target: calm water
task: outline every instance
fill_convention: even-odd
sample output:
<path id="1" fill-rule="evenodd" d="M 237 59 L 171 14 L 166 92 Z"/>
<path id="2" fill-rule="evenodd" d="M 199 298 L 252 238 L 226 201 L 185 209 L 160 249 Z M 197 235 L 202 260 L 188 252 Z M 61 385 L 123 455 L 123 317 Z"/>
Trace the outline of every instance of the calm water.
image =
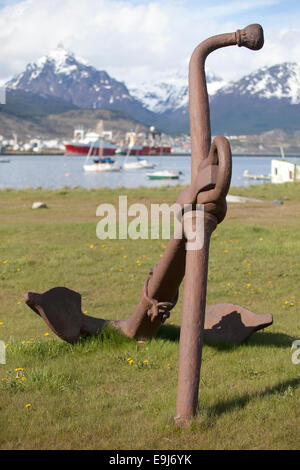
<path id="1" fill-rule="evenodd" d="M 7 188 L 15 188 L 40 187 L 54 189 L 66 186 L 73 187 L 78 186 L 88 188 L 108 187 L 113 188 L 122 186 L 127 187 L 147 186 L 152 187 L 166 185 L 187 184 L 190 180 L 190 156 L 145 157 L 149 161 L 156 163 L 156 169 L 182 170 L 183 174 L 179 180 L 149 180 L 146 175 L 147 170 L 123 170 L 119 172 L 85 173 L 83 167 L 86 157 L 54 156 L 45 156 L 6 156 L 10 159 L 10 163 L 0 163 L 0 189 Z M 247 180 L 243 176 L 244 170 L 248 170 L 251 174 L 271 174 L 271 157 L 252 157 L 233 157 L 232 186 L 246 186 L 252 184 L 261 184 L 262 181 Z M 121 164 L 125 157 L 114 157 Z"/>

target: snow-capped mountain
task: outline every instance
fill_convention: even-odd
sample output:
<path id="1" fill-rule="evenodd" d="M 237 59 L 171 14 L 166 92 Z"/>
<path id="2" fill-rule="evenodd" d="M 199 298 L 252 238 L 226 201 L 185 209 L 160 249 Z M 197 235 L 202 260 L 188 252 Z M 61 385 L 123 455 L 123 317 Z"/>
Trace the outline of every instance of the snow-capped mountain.
<path id="1" fill-rule="evenodd" d="M 16 76 L 5 85 L 9 89 L 18 89 L 45 97 L 53 96 L 64 100 L 82 108 L 94 108 L 121 107 L 135 101 L 124 84 L 110 77 L 106 71 L 98 70 L 60 45 L 47 55 L 39 59 L 35 62 L 28 64 L 24 72 Z"/>
<path id="2" fill-rule="evenodd" d="M 56 106 L 63 110 L 65 105 L 88 109 L 98 108 L 124 112 L 135 120 L 147 125 L 153 125 L 165 132 L 189 132 L 188 93 L 188 85 L 187 72 L 174 71 L 152 75 L 147 82 L 126 84 L 111 77 L 106 71 L 97 69 L 61 46 L 59 46 L 47 55 L 27 65 L 25 71 L 15 77 L 6 84 L 7 92 L 29 94 L 47 100 L 43 104 L 45 113 L 50 101 L 56 101 Z M 229 83 L 207 71 L 207 85 L 210 98 L 212 129 L 213 134 L 239 134 L 260 133 L 273 129 L 295 130 L 299 128 L 300 102 L 300 65 L 295 63 L 284 63 L 270 67 L 264 67 L 234 82 Z M 23 102 L 19 102 L 18 109 L 20 109 Z M 30 96 L 25 97 L 30 102 Z M 35 108 L 39 105 L 36 100 Z"/>
<path id="3" fill-rule="evenodd" d="M 264 99 L 286 99 L 292 104 L 300 104 L 300 65 L 296 63 L 289 63 L 287 62 L 269 67 L 264 67 L 223 88 L 220 92 L 224 94 L 245 95 L 249 95 Z"/>
<path id="4" fill-rule="evenodd" d="M 296 63 L 283 63 L 274 66 L 261 68 L 253 72 L 237 81 L 222 88 L 211 98 L 211 117 L 215 133 L 242 134 L 257 134 L 274 129 L 282 129 L 288 131 L 299 129 L 300 103 L 300 66 Z"/>
<path id="5" fill-rule="evenodd" d="M 133 96 L 143 104 L 147 109 L 160 114 L 181 109 L 186 113 L 188 108 L 188 79 L 187 70 L 185 74 L 181 71 L 176 70 L 165 75 L 151 77 L 151 80 L 136 84 L 129 84 L 128 88 L 132 96 Z M 209 72 L 206 74 L 207 82 L 207 86 L 209 95 L 214 95 L 219 89 L 227 84 L 224 80 Z"/>

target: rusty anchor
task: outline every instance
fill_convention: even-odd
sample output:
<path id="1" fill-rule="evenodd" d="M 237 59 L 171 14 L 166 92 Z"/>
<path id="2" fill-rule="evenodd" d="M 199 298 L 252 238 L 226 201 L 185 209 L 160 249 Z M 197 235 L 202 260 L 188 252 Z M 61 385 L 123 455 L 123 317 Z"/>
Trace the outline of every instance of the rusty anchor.
<path id="1" fill-rule="evenodd" d="M 259 50 L 263 45 L 263 31 L 260 25 L 251 25 L 234 33 L 223 34 L 211 37 L 198 45 L 192 55 L 189 68 L 189 96 L 192 157 L 191 162 L 191 185 L 179 194 L 177 202 L 183 210 L 181 214 L 185 236 L 177 238 L 173 235 L 168 243 L 161 259 L 150 271 L 143 286 L 140 301 L 131 316 L 123 320 L 106 320 L 82 314 L 81 295 L 65 287 L 55 287 L 41 294 L 31 292 L 25 293 L 25 302 L 33 310 L 40 315 L 53 332 L 65 341 L 76 343 L 82 336 L 98 334 L 107 324 L 119 330 L 128 337 L 139 340 L 154 337 L 170 314 L 178 299 L 178 290 L 184 278 L 182 315 L 179 350 L 179 369 L 175 424 L 184 425 L 195 415 L 198 396 L 203 337 L 210 343 L 227 342 L 239 343 L 246 339 L 253 333 L 272 324 L 272 314 L 255 314 L 243 307 L 232 304 L 222 304 L 206 306 L 207 273 L 210 237 L 217 224 L 223 221 L 227 211 L 226 198 L 230 185 L 232 160 L 230 146 L 226 138 L 218 136 L 211 142 L 210 117 L 204 65 L 208 54 L 219 48 L 234 45 L 243 46 L 253 50 Z M 193 241 L 199 208 L 204 211 L 203 236 L 203 245 L 195 249 L 187 249 L 187 243 Z M 193 209 L 187 215 L 183 209 L 187 204 Z"/>
<path id="2" fill-rule="evenodd" d="M 210 118 L 208 97 L 204 67 L 207 56 L 217 49 L 233 45 L 244 46 L 253 50 L 258 50 L 262 47 L 264 42 L 263 31 L 260 25 L 254 24 L 234 33 L 221 34 L 207 39 L 198 45 L 192 55 L 189 66 L 189 103 L 191 135 L 192 163 L 191 161 L 192 183 L 196 180 L 203 164 L 210 162 L 218 165 L 219 169 L 214 189 L 198 194 L 196 200 L 197 204 L 204 204 L 204 246 L 200 249 L 188 250 L 186 254 L 185 279 L 184 284 L 179 354 L 179 364 L 177 398 L 175 422 L 179 425 L 184 425 L 195 415 L 197 406 L 206 306 L 206 297 L 209 245 L 212 232 L 224 218 L 226 214 L 226 196 L 230 186 L 232 157 L 229 143 L 225 137 L 216 137 L 211 144 Z"/>

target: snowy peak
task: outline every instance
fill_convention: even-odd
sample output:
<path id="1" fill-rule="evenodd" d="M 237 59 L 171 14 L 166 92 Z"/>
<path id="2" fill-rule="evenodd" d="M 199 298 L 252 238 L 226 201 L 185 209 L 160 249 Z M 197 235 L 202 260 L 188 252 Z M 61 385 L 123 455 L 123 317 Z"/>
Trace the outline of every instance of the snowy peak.
<path id="1" fill-rule="evenodd" d="M 170 73 L 166 76 L 157 75 L 155 76 L 152 75 L 151 80 L 129 85 L 129 92 L 148 109 L 157 113 L 162 113 L 167 110 L 172 108 L 176 109 L 183 106 L 187 103 L 188 87 L 187 77 L 183 74 L 177 71 L 178 72 Z"/>
<path id="2" fill-rule="evenodd" d="M 8 82 L 7 86 L 12 89 L 22 88 L 25 89 L 27 84 L 36 80 L 45 73 L 50 72 L 54 74 L 59 74 L 67 76 L 78 71 L 79 68 L 87 67 L 87 63 L 82 59 L 76 57 L 72 52 L 65 49 L 62 45 L 58 45 L 55 49 L 51 50 L 47 55 L 43 56 L 36 61 L 28 64 L 24 72 L 15 77 L 10 81 Z"/>
<path id="3" fill-rule="evenodd" d="M 109 107 L 115 103 L 133 100 L 124 84 L 117 81 L 110 77 L 107 72 L 98 70 L 60 45 L 57 48 L 52 50 L 46 55 L 27 65 L 25 71 L 14 78 L 6 84 L 7 88 L 16 90 L 20 89 L 30 93 L 37 94 L 43 97 L 57 97 L 83 108 L 92 108 Z"/>
<path id="4" fill-rule="evenodd" d="M 159 114 L 170 111 L 176 111 L 180 109 L 185 109 L 185 113 L 188 105 L 188 74 L 181 71 L 175 70 L 168 74 L 154 77 L 152 76 L 151 80 L 137 84 L 133 84 L 129 85 L 129 92 L 148 109 Z M 220 78 L 209 72 L 206 75 L 208 92 L 211 95 L 215 94 L 221 87 L 226 85 L 226 82 Z"/>
<path id="5" fill-rule="evenodd" d="M 225 80 L 218 76 L 210 72 L 206 73 L 207 89 L 209 96 L 212 96 L 216 94 L 219 90 L 228 85 L 229 84 Z"/>
<path id="6" fill-rule="evenodd" d="M 264 67 L 244 77 L 240 80 L 222 89 L 221 92 L 226 94 L 251 95 L 259 98 L 272 99 L 284 99 L 288 100 L 290 104 L 300 104 L 300 64 L 287 62 L 269 67 Z"/>
<path id="7" fill-rule="evenodd" d="M 37 60 L 36 64 L 36 68 L 42 70 L 47 63 L 52 65 L 54 71 L 58 74 L 70 74 L 77 69 L 79 65 L 88 66 L 87 62 L 80 58 L 76 56 L 70 51 L 64 48 L 60 43 L 56 48 L 50 51 L 49 54 L 44 56 Z"/>

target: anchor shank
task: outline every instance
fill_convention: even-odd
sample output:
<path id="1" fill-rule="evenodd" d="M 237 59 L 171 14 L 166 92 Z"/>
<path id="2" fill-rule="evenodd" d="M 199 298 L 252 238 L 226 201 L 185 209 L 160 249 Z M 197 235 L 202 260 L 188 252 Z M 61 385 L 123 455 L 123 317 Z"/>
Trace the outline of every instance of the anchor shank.
<path id="1" fill-rule="evenodd" d="M 180 336 L 179 355 L 178 387 L 177 392 L 176 414 L 175 421 L 178 425 L 185 424 L 190 418 L 196 414 L 200 373 L 205 315 L 207 282 L 209 250 L 209 246 L 211 234 L 217 225 L 216 217 L 207 215 L 204 224 L 204 241 L 202 249 L 198 250 L 187 250 L 186 255 L 186 270 L 184 283 L 181 326 Z"/>

